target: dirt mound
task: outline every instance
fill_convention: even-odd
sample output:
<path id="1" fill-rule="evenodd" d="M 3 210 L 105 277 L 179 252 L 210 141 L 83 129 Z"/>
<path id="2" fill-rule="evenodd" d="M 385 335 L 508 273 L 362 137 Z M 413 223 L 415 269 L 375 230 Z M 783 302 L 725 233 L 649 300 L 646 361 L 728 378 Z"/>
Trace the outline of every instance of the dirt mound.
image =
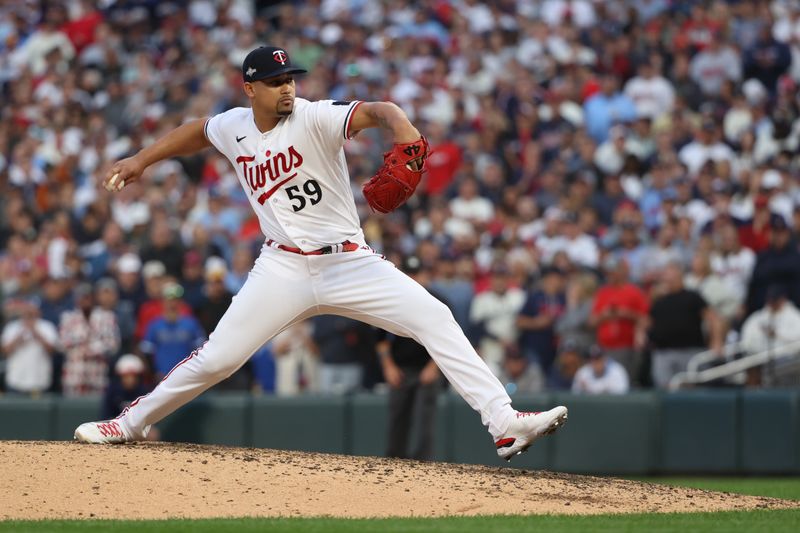
<path id="1" fill-rule="evenodd" d="M 118 446 L 96 446 L 65 442 L 32 442 L 0 441 L 0 464 L 4 465 L 0 482 L 0 519 L 83 518 L 112 518 L 147 519 L 173 517 L 198 518 L 234 516 L 315 516 L 360 517 L 562 513 L 577 514 L 727 510 L 799 506 L 797 502 L 663 486 L 629 481 L 500 468 L 281 451 L 160 443 L 141 443 Z"/>

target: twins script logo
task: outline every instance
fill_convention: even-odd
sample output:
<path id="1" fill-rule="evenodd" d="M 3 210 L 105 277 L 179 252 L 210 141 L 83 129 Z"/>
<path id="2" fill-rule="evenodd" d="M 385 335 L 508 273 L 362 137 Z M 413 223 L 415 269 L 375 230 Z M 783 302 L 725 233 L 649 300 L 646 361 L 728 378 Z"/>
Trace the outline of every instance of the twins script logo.
<path id="1" fill-rule="evenodd" d="M 239 156 L 236 161 L 241 167 L 243 176 L 253 194 L 263 189 L 268 183 L 273 184 L 270 188 L 259 195 L 258 202 L 263 205 L 281 186 L 297 176 L 296 171 L 287 176 L 287 174 L 300 167 L 304 159 L 294 146 L 290 146 L 286 152 L 279 152 L 274 155 L 269 151 L 265 152 L 266 160 L 260 164 L 252 164 L 255 160 L 256 156 Z"/>

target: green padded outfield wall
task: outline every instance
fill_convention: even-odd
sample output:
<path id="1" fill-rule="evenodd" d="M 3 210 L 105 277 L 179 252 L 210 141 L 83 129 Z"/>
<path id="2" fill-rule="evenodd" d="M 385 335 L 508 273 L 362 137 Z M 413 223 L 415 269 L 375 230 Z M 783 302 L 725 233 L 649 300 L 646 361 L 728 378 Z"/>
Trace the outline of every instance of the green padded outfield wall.
<path id="1" fill-rule="evenodd" d="M 552 469 L 565 472 L 636 474 L 655 471 L 657 464 L 657 454 L 659 423 L 659 404 L 655 393 L 631 393 L 622 400 L 616 396 L 591 397 L 560 394 L 555 396 L 553 405 L 567 405 L 570 411 L 568 423 L 550 439 L 553 452 Z"/>
<path id="2" fill-rule="evenodd" d="M 661 396 L 661 458 L 659 470 L 666 473 L 690 473 L 694 472 L 715 473 L 739 472 L 738 413 L 739 392 L 735 391 L 712 390 L 671 393 Z"/>
<path id="3" fill-rule="evenodd" d="M 346 452 L 354 455 L 373 456 L 383 456 L 386 452 L 388 436 L 388 395 L 358 394 L 352 397 L 349 404 L 348 415 L 351 431 L 347 438 Z M 439 394 L 436 416 L 436 430 L 434 438 L 434 459 L 438 461 L 449 461 L 451 452 L 451 437 L 450 410 L 452 403 L 448 394 Z M 412 429 L 409 438 L 409 447 L 412 451 L 418 435 L 418 431 L 412 423 Z"/>
<path id="4" fill-rule="evenodd" d="M 800 391 L 754 390 L 740 396 L 740 433 L 738 441 L 741 446 L 741 471 L 750 474 L 773 474 L 791 471 L 800 472 Z"/>
<path id="5" fill-rule="evenodd" d="M 0 440 L 50 440 L 54 438 L 53 433 L 54 413 L 53 406 L 54 402 L 53 398 L 44 398 L 33 400 L 15 397 L 2 397 L 0 401 Z"/>
<path id="6" fill-rule="evenodd" d="M 346 437 L 349 433 L 349 425 L 347 417 L 347 399 L 343 397 L 325 397 L 303 396 L 295 398 L 280 398 L 269 396 L 254 397 L 249 421 L 252 429 L 252 442 L 247 444 L 257 447 L 290 450 L 313 451 L 332 453 L 346 453 Z"/>
<path id="7" fill-rule="evenodd" d="M 237 446 L 251 446 L 252 438 L 251 432 L 253 427 L 250 412 L 254 405 L 249 397 L 238 394 L 223 393 L 212 395 L 202 396 L 167 417 L 158 424 L 162 440 L 187 442 L 208 443 Z"/>
<path id="8" fill-rule="evenodd" d="M 490 437 L 481 424 L 479 416 L 459 397 L 449 392 L 440 395 L 435 448 L 435 460 L 583 473 L 636 475 L 685 473 L 694 474 L 800 474 L 800 389 L 742 391 L 722 390 L 690 391 L 672 394 L 634 393 L 624 396 L 574 396 L 563 393 L 514 398 L 514 405 L 521 410 L 542 410 L 561 403 L 570 407 L 570 422 L 558 433 L 537 443 L 528 453 L 507 464 L 497 457 Z M 363 394 L 346 397 L 314 397 L 282 398 L 210 392 L 158 423 L 164 440 L 366 455 L 384 455 L 386 446 L 387 396 Z M 34 400 L 15 397 L 0 397 L 0 439 L 47 440 L 69 440 L 78 423 L 98 418 L 100 398 L 73 399 L 49 397 Z"/>
<path id="9" fill-rule="evenodd" d="M 88 397 L 68 398 L 57 398 L 53 403 L 54 407 L 53 418 L 53 432 L 51 436 L 52 440 L 71 440 L 77 426 L 89 420 L 97 420 L 101 414 L 101 404 L 102 398 L 99 396 L 86 396 Z"/>

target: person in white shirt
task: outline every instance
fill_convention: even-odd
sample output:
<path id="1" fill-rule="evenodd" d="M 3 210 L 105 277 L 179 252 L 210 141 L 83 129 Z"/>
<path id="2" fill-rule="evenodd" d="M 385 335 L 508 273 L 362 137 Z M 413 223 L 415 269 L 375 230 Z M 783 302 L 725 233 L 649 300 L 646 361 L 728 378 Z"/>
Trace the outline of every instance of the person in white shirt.
<path id="1" fill-rule="evenodd" d="M 302 321 L 292 325 L 274 337 L 272 341 L 276 369 L 275 392 L 276 396 L 296 396 L 303 392 L 315 393 L 319 391 L 319 368 L 320 364 L 318 355 L 314 350 L 310 321 Z"/>
<path id="2" fill-rule="evenodd" d="M 569 22 L 580 28 L 588 28 L 594 26 L 596 19 L 596 13 L 592 2 L 585 0 L 545 0 L 541 5 L 539 16 L 550 26 L 553 27 L 559 27 Z"/>
<path id="3" fill-rule="evenodd" d="M 745 351 L 749 354 L 754 354 L 768 350 L 777 349 L 791 343 L 800 342 L 800 310 L 787 298 L 785 286 L 777 284 L 770 286 L 767 290 L 765 306 L 752 314 L 746 319 L 742 327 L 742 344 Z"/>
<path id="4" fill-rule="evenodd" d="M 626 370 L 621 364 L 608 357 L 599 346 L 595 345 L 588 350 L 588 361 L 576 372 L 572 386 L 572 392 L 578 394 L 626 394 L 629 390 L 629 378 Z"/>
<path id="5" fill-rule="evenodd" d="M 742 77 L 742 63 L 740 55 L 731 47 L 724 45 L 720 35 L 714 35 L 707 47 L 692 58 L 690 65 L 690 76 L 700 87 L 704 94 L 713 96 L 719 94 L 723 83 L 728 80 L 736 82 L 740 81 Z"/>
<path id="6" fill-rule="evenodd" d="M 662 76 L 654 62 L 655 58 L 651 56 L 651 60 L 640 65 L 638 75 L 627 82 L 624 88 L 624 93 L 634 101 L 638 117 L 647 117 L 653 119 L 671 111 L 674 107 L 675 93 L 673 86 L 667 79 Z"/>
<path id="7" fill-rule="evenodd" d="M 756 255 L 751 249 L 741 246 L 737 229 L 731 224 L 722 228 L 715 237 L 719 240 L 715 250 L 711 255 L 710 262 L 712 271 L 723 279 L 733 290 L 740 306 L 745 302 L 748 286 L 756 260 Z"/>
<path id="8" fill-rule="evenodd" d="M 474 178 L 464 179 L 459 188 L 458 196 L 449 202 L 449 206 L 453 217 L 475 223 L 485 224 L 489 222 L 494 215 L 494 206 L 490 200 L 479 195 L 478 182 Z"/>
<path id="9" fill-rule="evenodd" d="M 508 349 L 512 347 L 517 338 L 516 318 L 525 301 L 526 293 L 519 288 L 510 286 L 510 272 L 504 264 L 498 264 L 492 267 L 491 278 L 491 290 L 476 295 L 472 302 L 470 310 L 470 321 L 477 332 L 478 342 L 478 352 L 495 375 L 501 375 L 503 362 Z"/>
<path id="10" fill-rule="evenodd" d="M 594 164 L 606 175 L 613 175 L 622 171 L 628 153 L 625 147 L 627 131 L 625 127 L 621 125 L 614 125 L 609 130 L 609 137 L 596 148 L 593 159 Z"/>
<path id="11" fill-rule="evenodd" d="M 563 250 L 574 264 L 588 268 L 596 268 L 599 262 L 599 251 L 595 239 L 582 231 L 578 223 L 578 214 L 571 212 L 567 212 L 563 214 L 562 223 L 562 231 L 563 235 L 558 241 L 556 248 L 556 252 Z"/>
<path id="12" fill-rule="evenodd" d="M 52 354 L 56 349 L 58 338 L 58 332 L 53 324 L 40 318 L 38 306 L 32 302 L 22 302 L 20 318 L 9 322 L 3 330 L 0 339 L 3 355 L 7 360 L 6 377 L 5 375 L 6 388 L 9 392 L 36 395 L 47 390 L 52 382 Z"/>
<path id="13" fill-rule="evenodd" d="M 679 160 L 688 168 L 690 175 L 696 175 L 704 164 L 708 161 L 732 161 L 736 158 L 732 149 L 718 139 L 717 132 L 717 125 L 713 120 L 707 119 L 702 122 L 701 126 L 695 133 L 695 140 L 683 147 L 678 154 Z"/>
<path id="14" fill-rule="evenodd" d="M 742 302 L 739 292 L 726 280 L 721 276 L 713 271 L 711 267 L 710 254 L 703 251 L 697 251 L 692 258 L 690 272 L 684 276 L 684 285 L 689 289 L 698 292 L 717 313 L 724 322 L 726 333 L 729 326 L 736 322 L 742 309 Z"/>
<path id="15" fill-rule="evenodd" d="M 684 255 L 678 244 L 675 225 L 672 221 L 667 221 L 660 227 L 655 241 L 644 249 L 641 265 L 641 274 L 642 280 L 646 283 L 655 282 L 666 266 L 671 263 L 685 264 Z"/>

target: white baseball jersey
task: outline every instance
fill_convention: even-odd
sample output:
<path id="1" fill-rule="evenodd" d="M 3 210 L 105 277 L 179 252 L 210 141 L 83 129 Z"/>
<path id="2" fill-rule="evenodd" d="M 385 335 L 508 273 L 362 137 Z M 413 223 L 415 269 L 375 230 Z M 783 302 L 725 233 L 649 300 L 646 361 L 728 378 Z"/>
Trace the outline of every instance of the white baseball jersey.
<path id="1" fill-rule="evenodd" d="M 264 236 L 281 244 L 297 247 L 306 252 L 347 240 L 363 243 L 364 239 L 356 209 L 343 148 L 343 144 L 351 135 L 349 128 L 355 110 L 360 102 L 341 102 L 328 100 L 312 102 L 296 97 L 293 114 L 281 119 L 273 129 L 264 133 L 257 128 L 251 108 L 235 108 L 209 118 L 205 124 L 205 136 L 232 164 L 258 218 Z"/>

